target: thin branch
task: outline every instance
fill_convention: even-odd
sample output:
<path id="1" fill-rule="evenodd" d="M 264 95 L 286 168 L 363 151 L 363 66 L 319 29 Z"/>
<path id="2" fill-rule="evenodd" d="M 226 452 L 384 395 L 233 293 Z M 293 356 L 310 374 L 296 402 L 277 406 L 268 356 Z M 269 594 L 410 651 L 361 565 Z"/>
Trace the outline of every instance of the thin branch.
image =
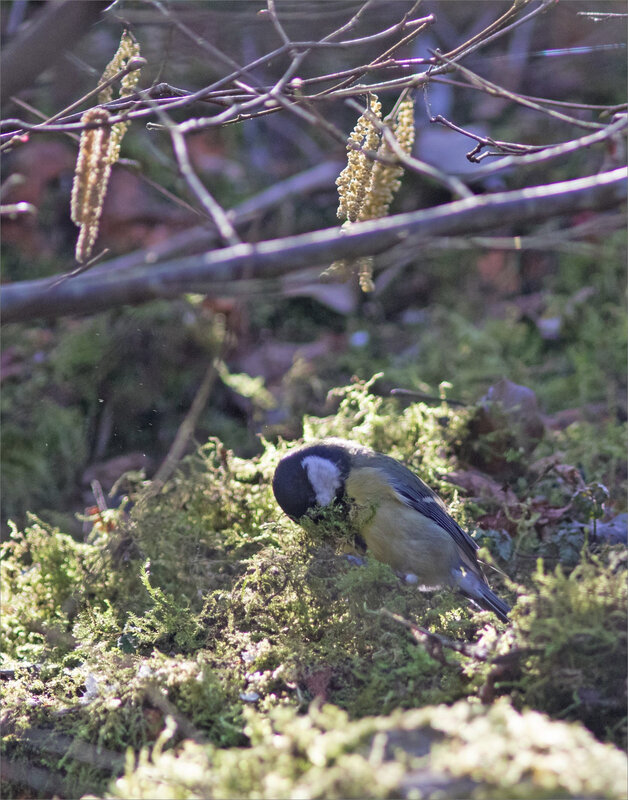
<path id="1" fill-rule="evenodd" d="M 137 161 L 121 158 L 116 162 L 116 166 L 129 171 L 141 181 L 145 183 L 170 201 L 189 212 L 201 217 L 205 217 L 200 210 L 173 193 L 152 179 L 142 171 Z M 14 102 L 22 106 L 30 112 L 41 119 L 46 119 L 46 115 L 31 105 L 15 97 Z M 69 133 L 64 134 L 71 139 L 78 145 L 81 138 L 77 134 Z"/>
<path id="2" fill-rule="evenodd" d="M 429 122 L 440 124 L 477 142 L 476 147 L 467 154 L 467 158 L 474 163 L 480 163 L 478 162 L 489 155 L 502 156 L 505 152 L 513 155 L 520 154 L 536 153 L 546 148 L 548 145 L 530 145 L 496 140 L 488 136 L 482 136 L 471 131 L 465 129 L 453 123 L 440 114 L 432 116 L 428 104 Z M 483 148 L 490 146 L 495 147 L 499 152 L 478 154 Z"/>
<path id="3" fill-rule="evenodd" d="M 555 4 L 556 0 L 542 0 L 537 8 L 533 9 L 531 12 L 509 24 L 504 26 L 507 17 L 516 14 L 519 9 L 529 4 L 531 0 L 514 0 L 512 8 L 498 20 L 472 39 L 444 55 L 448 58 L 457 60 L 462 57 L 470 54 L 492 42 L 544 12 L 551 6 Z M 499 28 L 491 33 L 492 28 Z"/>
<path id="4" fill-rule="evenodd" d="M 81 264 L 75 269 L 71 271 L 53 279 L 51 286 L 55 286 L 60 283 L 66 280 L 71 279 L 89 270 L 105 256 L 109 253 L 109 249 L 106 248 L 83 264 Z"/>
<path id="5" fill-rule="evenodd" d="M 391 57 L 393 53 L 403 45 L 410 42 L 435 21 L 435 16 L 431 14 L 423 18 L 411 21 L 414 29 L 399 41 L 378 56 L 366 65 L 362 67 L 354 74 L 350 75 L 344 80 L 312 97 L 320 98 L 334 94 L 340 89 L 350 86 L 353 82 Z M 419 4 L 417 1 L 398 24 L 401 30 L 406 25 L 406 21 L 409 16 L 414 13 Z"/>
<path id="6" fill-rule="evenodd" d="M 368 8 L 374 4 L 375 0 L 366 0 L 348 21 L 334 31 L 326 36 L 325 39 L 331 41 L 341 35 L 354 28 L 366 12 Z"/>
<path id="7" fill-rule="evenodd" d="M 51 288 L 50 279 L 13 283 L 4 287 L 0 305 L 3 322 L 16 322 L 45 317 L 86 313 L 126 304 L 144 302 L 158 298 L 177 296 L 185 292 L 201 290 L 211 294 L 213 281 L 238 280 L 244 277 L 272 277 L 286 274 L 303 267 L 329 263 L 344 256 L 353 258 L 384 252 L 401 243 L 413 242 L 418 247 L 424 237 L 468 235 L 511 224 L 518 225 L 584 210 L 598 210 L 616 207 L 625 202 L 627 193 L 627 169 L 620 169 L 575 180 L 460 200 L 424 211 L 417 211 L 353 225 L 349 231 L 335 228 L 252 244 L 244 244 L 156 265 L 136 268 L 123 275 L 118 272 L 110 276 L 90 272 Z"/>
<path id="8" fill-rule="evenodd" d="M 590 104 L 571 101 L 562 101 L 530 95 L 522 94 L 518 94 L 518 96 L 537 103 L 546 105 L 580 110 L 604 112 L 608 114 L 613 113 L 618 113 L 627 109 L 628 104 L 624 103 L 612 106 L 605 104 Z M 477 91 L 484 92 L 483 88 L 466 82 L 444 77 L 435 77 L 434 82 L 466 89 L 471 89 Z M 396 62 L 399 67 L 405 66 L 406 60 L 401 59 Z M 435 56 L 432 60 L 435 62 L 437 59 Z"/>
<path id="9" fill-rule="evenodd" d="M 538 7 L 525 16 L 487 36 L 488 33 L 506 22 L 506 17 L 510 18 L 518 10 L 528 4 L 532 0 L 515 0 L 510 10 L 496 21 L 471 39 L 444 56 L 452 61 L 457 61 L 498 38 L 539 14 L 545 12 L 556 0 L 543 0 Z M 355 94 L 355 90 L 361 89 L 363 94 L 367 90 L 379 92 L 396 89 L 411 89 L 423 86 L 434 76 L 452 71 L 452 66 L 447 64 L 407 78 L 384 81 L 367 86 L 359 85 L 335 93 L 334 98 Z"/>
<path id="10" fill-rule="evenodd" d="M 128 64 L 109 79 L 103 82 L 74 102 L 62 110 L 50 117 L 45 117 L 43 122 L 29 129 L 33 131 L 43 128 L 48 128 L 52 123 L 69 114 L 85 102 L 95 96 L 108 87 L 131 72 L 136 71 L 146 65 L 146 59 L 136 56 L 129 60 Z M 0 146 L 0 152 L 11 148 L 15 144 L 14 139 L 9 139 Z M 20 99 L 11 97 L 12 102 L 20 105 Z M 16 134 L 17 141 L 21 143 L 20 134 Z"/>
<path id="11" fill-rule="evenodd" d="M 475 660 L 486 662 L 489 658 L 489 654 L 485 646 L 452 639 L 443 635 L 432 632 L 393 612 L 386 608 L 380 608 L 374 613 L 385 617 L 409 630 L 416 642 L 425 646 L 431 657 L 443 664 L 447 662 L 443 650 L 448 649 Z"/>
<path id="12" fill-rule="evenodd" d="M 199 418 L 206 406 L 217 376 L 217 360 L 214 360 L 207 370 L 186 416 L 180 426 L 173 442 L 165 458 L 144 494 L 143 499 L 157 495 L 162 489 L 174 472 L 193 436 Z"/>
<path id="13" fill-rule="evenodd" d="M 467 176 L 468 181 L 480 180 L 515 166 L 524 166 L 537 165 L 546 161 L 569 154 L 590 146 L 604 142 L 628 129 L 628 115 L 622 115 L 619 119 L 605 127 L 604 130 L 576 139 L 555 145 L 547 145 L 540 150 L 522 156 L 507 156 L 491 164 L 479 168 Z"/>
<path id="14" fill-rule="evenodd" d="M 290 42 L 242 67 L 230 57 L 197 35 L 162 6 L 158 0 L 150 0 L 151 4 L 170 20 L 184 33 L 219 60 L 235 68 L 234 72 L 217 81 L 210 86 L 186 96 L 164 100 L 169 112 L 185 107 L 199 100 L 207 101 L 211 92 L 231 82 L 258 98 L 250 104 L 254 107 L 262 106 L 257 115 L 273 113 L 280 109 L 281 103 L 274 108 L 262 108 L 270 90 L 250 75 L 251 70 L 287 52 L 329 47 L 344 47 L 354 44 L 361 44 L 379 37 L 382 32 L 358 39 L 335 42 L 329 40 L 330 36 L 319 42 Z M 425 72 L 391 81 L 383 81 L 366 86 L 358 85 L 335 90 L 330 94 L 323 92 L 310 99 L 319 99 L 357 96 L 367 91 L 381 91 L 416 88 L 423 85 L 435 76 L 453 70 L 449 63 Z M 460 55 L 456 49 L 456 60 L 510 29 L 544 10 L 554 0 L 543 0 L 540 6 L 525 17 L 498 31 L 486 40 L 481 40 L 481 36 L 498 24 L 499 20 L 461 47 L 466 48 Z M 405 17 L 385 33 L 411 25 L 418 26 L 399 42 L 378 57 L 382 59 L 416 36 L 427 25 L 434 21 L 433 15 L 420 19 L 408 21 Z M 154 115 L 155 106 L 151 104 L 148 108 L 140 108 L 119 116 L 112 116 L 110 123 L 146 118 Z M 211 119 L 206 118 L 196 127 L 191 119 L 188 130 L 216 125 L 239 119 L 232 110 Z M 79 121 L 69 122 L 59 125 L 48 125 L 39 130 L 66 132 L 81 132 L 84 126 Z M 0 136 L 0 140 L 4 141 L 36 127 L 17 120 L 8 120 L 3 124 L 13 123 L 19 125 L 18 129 Z M 104 106 L 108 109 L 129 108 L 138 101 L 127 101 L 123 106 L 118 102 Z M 511 12 L 527 4 L 531 0 L 515 0 Z M 242 83 L 238 78 L 247 74 L 255 88 Z M 365 71 L 372 69 L 373 62 L 365 67 Z"/>
<path id="15" fill-rule="evenodd" d="M 231 245 L 238 244 L 240 240 L 229 218 L 224 210 L 199 179 L 190 162 L 184 137 L 176 125 L 171 124 L 169 130 L 175 155 L 182 175 L 188 185 L 214 222 L 223 240 Z"/>
<path id="16" fill-rule="evenodd" d="M 291 40 L 286 33 L 278 17 L 274 0 L 267 0 L 267 12 L 270 16 L 273 25 L 284 44 L 290 44 Z"/>
<path id="17" fill-rule="evenodd" d="M 32 204 L 28 202 L 18 202 L 12 204 L 0 205 L 0 217 L 4 216 L 14 220 L 18 216 L 26 214 L 36 216 L 38 212 L 36 207 Z"/>
<path id="18" fill-rule="evenodd" d="M 557 119 L 583 128 L 599 130 L 605 126 L 601 123 L 589 122 L 544 107 L 533 101 L 528 99 L 517 93 L 508 90 L 478 75 L 460 64 L 456 63 L 436 52 L 432 52 L 435 58 L 448 64 L 465 76 L 473 86 L 477 86 L 490 95 L 504 98 Z"/>

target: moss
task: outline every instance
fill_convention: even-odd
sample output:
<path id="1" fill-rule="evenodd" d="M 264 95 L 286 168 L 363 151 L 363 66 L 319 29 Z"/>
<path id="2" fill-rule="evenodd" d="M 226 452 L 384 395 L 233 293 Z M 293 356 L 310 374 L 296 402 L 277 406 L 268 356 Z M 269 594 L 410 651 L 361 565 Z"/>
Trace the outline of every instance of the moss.
<path id="1" fill-rule="evenodd" d="M 43 681 L 35 682 L 20 675 L 4 687 L 3 744 L 4 757 L 14 761 L 24 757 L 36 768 L 46 768 L 63 777 L 63 795 L 72 797 L 89 789 L 103 791 L 112 774 L 119 770 L 127 747 L 137 750 L 158 737 L 168 713 L 173 710 L 181 726 L 188 735 L 193 734 L 222 746 L 243 743 L 242 722 L 226 701 L 225 686 L 228 682 L 206 664 L 202 656 L 197 659 L 171 659 L 157 653 L 148 658 L 129 657 L 97 647 L 92 653 L 92 662 L 43 674 Z M 101 753 L 100 759 L 81 756 L 81 745 L 95 748 L 86 751 Z M 73 746 L 59 747 L 67 741 Z"/>
<path id="2" fill-rule="evenodd" d="M 79 598 L 86 575 L 85 554 L 88 547 L 77 543 L 70 537 L 39 522 L 36 518 L 32 518 L 32 525 L 21 534 L 13 525 L 11 538 L 1 546 L 3 612 L 1 622 L 3 659 L 37 660 L 50 650 L 59 650 L 62 654 L 72 647 L 71 626 L 72 618 L 80 604 Z"/>
<path id="3" fill-rule="evenodd" d="M 87 319 L 62 321 L 53 330 L 17 326 L 8 333 L 6 345 L 14 372 L 4 381 L 1 401 L 2 425 L 2 519 L 12 518 L 23 525 L 28 510 L 56 509 L 81 508 L 80 479 L 91 453 L 102 459 L 137 449 L 152 455 L 153 449 L 163 450 L 163 440 L 171 441 L 200 381 L 199 362 L 212 359 L 223 334 L 220 319 L 207 319 L 201 308 L 185 301 L 154 303 L 146 307 L 99 314 Z"/>
<path id="4" fill-rule="evenodd" d="M 480 684 L 480 695 L 487 699 L 506 692 L 518 708 L 529 707 L 543 711 L 556 718 L 583 722 L 598 738 L 626 747 L 626 666 L 627 656 L 626 611 L 628 596 L 626 577 L 627 556 L 624 548 L 611 548 L 603 555 L 594 555 L 585 552 L 579 565 L 569 573 L 560 565 L 547 572 L 540 562 L 529 586 L 520 586 L 518 603 L 512 613 L 512 627 L 496 646 L 494 662 L 468 663 L 467 669 Z"/>
<path id="5" fill-rule="evenodd" d="M 150 754 L 144 750 L 137 765 L 129 760 L 125 776 L 116 782 L 109 798 L 262 798 L 459 797 L 462 788 L 468 798 L 522 798 L 594 797 L 623 798 L 626 778 L 626 756 L 611 746 L 598 744 L 581 726 L 555 722 L 536 712 L 517 713 L 505 702 L 488 709 L 463 701 L 450 708 L 441 706 L 354 721 L 334 706 L 311 707 L 307 716 L 297 716 L 292 709 L 280 708 L 265 716 L 250 711 L 246 730 L 252 745 L 247 749 L 217 749 L 186 740 L 176 752 L 163 747 L 172 727 Z"/>
<path id="6" fill-rule="evenodd" d="M 626 575 L 627 557 L 624 549 L 614 549 L 604 558 L 587 555 L 568 576 L 560 565 L 548 574 L 540 566 L 534 577 L 533 584 L 520 599 L 514 619 L 515 648 L 529 648 L 533 654 L 523 660 L 521 677 L 514 683 L 512 696 L 529 706 L 566 719 L 580 719 L 599 737 L 626 745 L 626 680 L 625 667 L 627 659 L 626 609 L 628 602 Z"/>
<path id="7" fill-rule="evenodd" d="M 618 510 L 625 509 L 627 505 L 628 474 L 625 456 L 628 446 L 628 426 L 625 422 L 611 421 L 605 421 L 597 424 L 590 422 L 574 422 L 555 436 L 554 447 L 564 453 L 565 463 L 577 465 L 588 482 L 599 482 L 608 487 L 610 496 Z"/>
<path id="8" fill-rule="evenodd" d="M 379 770 L 349 745 L 342 760 L 311 765 L 296 743 L 283 755 L 288 772 L 266 763 L 267 739 L 256 741 L 253 727 L 245 734 L 243 712 L 254 704 L 259 725 L 276 725 L 284 712 L 296 732 L 302 724 L 316 740 L 322 733 L 310 716 L 299 717 L 313 700 L 334 704 L 332 714 L 359 739 L 357 732 L 385 728 L 398 710 L 454 703 L 466 697 L 490 702 L 507 691 L 520 709 L 530 706 L 557 718 L 584 721 L 599 738 L 622 742 L 620 673 L 625 662 L 623 562 L 583 551 L 580 566 L 570 574 L 538 572 L 533 579 L 514 557 L 509 564 L 499 560 L 502 549 L 495 547 L 494 558 L 521 583 L 502 593 L 521 596 L 510 627 L 502 631 L 488 612 L 477 611 L 449 591 L 424 593 L 403 582 L 389 567 L 368 557 L 360 567 L 345 555 L 354 545 L 352 526 L 332 510 L 321 526 L 301 528 L 280 514 L 270 489 L 275 465 L 293 444 L 264 442 L 262 455 L 248 460 L 238 458 L 215 439 L 191 454 L 161 493 L 153 497 L 142 488 L 81 544 L 34 517 L 22 533 L 15 530 L 3 549 L 3 626 L 5 667 L 16 673 L 5 685 L 6 754 L 13 760 L 22 758 L 63 778 L 65 795 L 103 789 L 116 767 L 96 768 L 74 754 L 66 758 L 18 737 L 20 731 L 42 730 L 110 751 L 119 759 L 128 745 L 136 751 L 154 746 L 169 716 L 177 723 L 171 740 L 158 769 L 176 770 L 176 755 L 224 766 L 223 796 L 247 796 L 247 781 L 262 780 L 267 794 L 320 791 L 331 796 L 360 796 L 371 780 L 379 797 L 394 794 L 407 764 L 391 765 L 390 777 L 377 784 Z M 372 394 L 373 382 L 357 382 L 336 392 L 337 411 L 330 417 L 304 419 L 306 439 L 335 435 L 352 437 L 405 460 L 446 497 L 460 522 L 469 522 L 475 513 L 441 477 L 455 465 L 454 449 L 469 413 L 417 404 L 400 411 L 394 402 Z M 463 644 L 478 643 L 477 659 L 458 650 L 430 647 L 395 618 L 404 619 Z M 137 778 L 152 787 L 154 765 L 144 756 Z M 545 545 L 529 528 L 528 553 L 537 556 Z M 250 757 L 244 772 L 229 779 L 227 765 Z M 202 768 L 200 795 L 214 791 Z M 170 797 L 196 788 L 173 788 L 166 779 Z M 530 796 L 545 796 L 531 777 Z M 228 749 L 250 740 L 254 743 L 247 751 Z M 589 518 L 591 510 L 574 506 L 574 514 Z M 504 672 L 504 657 L 519 669 Z"/>

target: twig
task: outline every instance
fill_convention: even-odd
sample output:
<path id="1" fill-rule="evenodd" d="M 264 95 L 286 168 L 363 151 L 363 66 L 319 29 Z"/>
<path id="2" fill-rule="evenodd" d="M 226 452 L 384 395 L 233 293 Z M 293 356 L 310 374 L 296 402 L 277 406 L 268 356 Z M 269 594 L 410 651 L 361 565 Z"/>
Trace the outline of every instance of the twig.
<path id="1" fill-rule="evenodd" d="M 34 216 L 37 214 L 37 208 L 32 204 L 28 202 L 17 202 L 10 204 L 4 204 L 0 205 L 0 216 L 3 216 L 11 218 L 21 215 L 28 214 Z"/>
<path id="2" fill-rule="evenodd" d="M 135 98 L 123 101 L 114 101 L 105 105 L 108 110 L 127 110 L 124 114 L 112 116 L 111 125 L 121 121 L 137 120 L 154 116 L 156 107 L 166 106 L 169 112 L 188 106 L 197 101 L 211 101 L 211 93 L 230 83 L 242 88 L 248 96 L 255 98 L 243 109 L 228 108 L 224 114 L 210 120 L 204 119 L 200 127 L 223 124 L 248 117 L 237 116 L 241 110 L 251 111 L 256 109 L 254 117 L 277 112 L 283 104 L 268 108 L 263 106 L 272 88 L 263 86 L 252 76 L 251 71 L 286 53 L 293 53 L 331 47 L 345 48 L 352 45 L 361 45 L 403 28 L 417 26 L 373 62 L 364 66 L 364 72 L 371 71 L 379 59 L 383 59 L 403 44 L 416 36 L 427 25 L 435 20 L 432 16 L 409 21 L 406 16 L 398 23 L 390 28 L 365 37 L 340 41 L 331 41 L 336 32 L 317 42 L 288 42 L 242 67 L 230 57 L 193 32 L 157 0 L 151 0 L 152 5 L 177 26 L 181 31 L 223 64 L 235 67 L 234 71 L 205 88 L 181 97 L 169 98 L 146 104 Z M 452 70 L 452 65 L 444 64 L 430 71 L 390 81 L 382 81 L 366 86 L 359 85 L 331 90 L 310 97 L 303 97 L 300 102 L 360 95 L 369 90 L 378 91 L 415 88 L 423 85 L 437 75 Z M 501 28 L 486 39 L 482 39 L 500 20 L 490 26 L 471 40 L 445 56 L 451 59 L 454 52 L 456 60 L 545 10 L 553 0 L 543 0 L 539 7 L 511 25 Z M 48 124 L 43 127 L 34 126 L 19 120 L 5 120 L 2 126 L 13 125 L 18 129 L 0 135 L 0 141 L 5 141 L 20 133 L 32 130 L 55 132 L 81 132 L 84 127 L 79 120 L 66 119 L 60 125 Z M 511 10 L 521 8 L 529 0 L 517 0 Z M 240 80 L 240 76 L 247 76 L 251 85 L 245 84 Z M 194 128 L 193 120 L 186 130 L 181 128 L 182 134 Z M 284 76 L 294 72 L 294 66 Z M 335 79 L 333 74 L 323 79 Z"/>
<path id="3" fill-rule="evenodd" d="M 384 62 L 398 49 L 403 45 L 407 44 L 415 38 L 429 25 L 435 21 L 435 16 L 431 14 L 423 18 L 411 21 L 407 21 L 408 17 L 414 13 L 419 4 L 415 2 L 411 9 L 404 16 L 397 26 L 400 30 L 411 24 L 416 28 L 391 47 L 354 73 L 350 75 L 339 83 L 313 97 L 318 98 L 332 95 L 340 89 L 347 87 L 367 72 L 376 68 L 379 64 Z M 326 41 L 332 38 L 333 34 L 323 40 Z"/>
<path id="4" fill-rule="evenodd" d="M 523 94 L 519 94 L 520 97 L 537 103 L 546 105 L 580 110 L 604 112 L 608 114 L 613 113 L 618 113 L 626 110 L 628 104 L 624 103 L 613 106 L 609 106 L 606 104 L 590 104 L 571 101 L 562 101 L 530 95 Z M 466 89 L 471 89 L 477 91 L 484 92 L 483 88 L 466 82 L 460 81 L 450 78 L 440 76 L 433 78 L 434 82 Z M 399 60 L 398 66 L 404 66 L 406 60 Z M 435 56 L 432 60 L 436 62 L 437 58 Z"/>
<path id="5" fill-rule="evenodd" d="M 150 186 L 169 200 L 184 209 L 198 216 L 204 216 L 199 210 L 174 194 L 143 173 L 136 162 L 121 157 L 116 163 L 116 165 L 130 172 L 138 177 L 138 179 Z M 20 99 L 14 97 L 13 101 L 41 119 L 46 119 L 46 115 L 31 105 Z M 65 133 L 66 136 L 73 140 L 78 144 L 80 140 L 79 135 L 72 133 Z"/>
<path id="6" fill-rule="evenodd" d="M 494 40 L 546 10 L 556 0 L 542 0 L 539 6 L 527 15 L 504 27 L 498 26 L 506 22 L 505 18 L 510 16 L 520 8 L 528 4 L 532 0 L 515 0 L 510 10 L 497 20 L 471 39 L 445 55 L 449 60 L 456 61 Z M 380 82 L 367 86 L 358 85 L 351 88 L 338 91 L 334 94 L 335 98 L 354 94 L 361 89 L 362 93 L 369 90 L 377 92 L 396 89 L 408 89 L 421 87 L 435 76 L 453 70 L 449 64 L 406 78 Z M 500 28 L 487 36 L 486 35 L 496 27 Z"/>
<path id="7" fill-rule="evenodd" d="M 477 163 L 485 157 L 489 155 L 502 155 L 504 152 L 514 154 L 524 154 L 541 150 L 543 146 L 528 145 L 520 143 L 515 143 L 499 141 L 487 136 L 482 136 L 471 131 L 465 129 L 453 123 L 440 114 L 432 115 L 431 105 L 428 92 L 428 84 L 424 85 L 424 100 L 429 121 L 433 124 L 440 124 L 477 142 L 476 147 L 467 154 L 467 158 L 474 163 Z M 484 153 L 480 156 L 476 155 L 484 148 L 489 146 L 497 148 L 503 152 L 497 153 Z"/>
<path id="8" fill-rule="evenodd" d="M 168 453 L 151 482 L 144 495 L 144 499 L 157 495 L 171 476 L 182 457 L 192 437 L 199 418 L 206 405 L 217 376 L 217 363 L 215 359 L 207 370 L 188 412 L 180 426 Z"/>
<path id="9" fill-rule="evenodd" d="M 73 278 L 89 270 L 106 255 L 110 252 L 108 248 L 104 248 L 100 253 L 93 257 L 85 263 L 80 265 L 75 269 L 56 278 L 54 278 L 50 285 L 51 289 L 68 279 Z"/>
<path id="10" fill-rule="evenodd" d="M 463 56 L 467 56 L 482 47 L 503 36 L 538 15 L 545 12 L 550 6 L 554 4 L 556 0 L 542 0 L 537 8 L 526 15 L 505 26 L 507 19 L 517 13 L 519 9 L 529 4 L 532 0 L 514 0 L 512 7 L 499 19 L 470 40 L 462 44 L 454 50 L 443 55 L 450 59 L 458 59 Z"/>
<path id="11" fill-rule="evenodd" d="M 197 198 L 216 226 L 222 239 L 231 245 L 239 244 L 240 240 L 232 224 L 225 211 L 199 179 L 190 161 L 184 136 L 181 130 L 182 126 L 175 125 L 163 109 L 156 107 L 156 112 L 162 123 L 167 129 L 170 135 L 176 159 L 182 176 L 190 189 Z M 148 102 L 153 103 L 152 99 L 148 97 Z"/>
<path id="12" fill-rule="evenodd" d="M 181 173 L 187 184 L 201 203 L 214 222 L 223 240 L 231 245 L 239 243 L 240 239 L 226 213 L 199 179 L 190 162 L 184 137 L 176 125 L 172 124 L 169 129 L 174 151 Z"/>
<path id="13" fill-rule="evenodd" d="M 468 180 L 480 180 L 514 166 L 524 166 L 537 165 L 546 161 L 575 152 L 581 149 L 603 142 L 616 135 L 620 135 L 624 130 L 628 129 L 628 116 L 624 116 L 607 126 L 602 130 L 586 136 L 556 145 L 548 145 L 538 151 L 518 156 L 510 156 L 504 157 L 492 164 L 480 167 L 468 176 Z"/>
<path id="14" fill-rule="evenodd" d="M 236 229 L 284 202 L 292 197 L 300 197 L 317 190 L 333 187 L 335 179 L 343 166 L 343 162 L 328 161 L 278 182 L 250 198 L 227 212 Z M 143 248 L 111 260 L 104 264 L 95 266 L 91 272 L 96 273 L 127 270 L 133 267 L 149 263 L 156 263 L 181 251 L 191 251 L 202 248 L 208 249 L 217 238 L 217 230 L 204 226 L 198 225 L 189 228 L 148 249 Z"/>
<path id="15" fill-rule="evenodd" d="M 546 108 L 535 102 L 517 93 L 508 90 L 480 76 L 463 66 L 434 51 L 430 51 L 434 58 L 450 65 L 466 77 L 472 85 L 477 86 L 490 95 L 504 98 L 552 117 L 586 129 L 598 130 L 605 127 L 602 123 L 589 122 Z"/>
<path id="16" fill-rule="evenodd" d="M 267 0 L 267 9 L 272 21 L 274 27 L 284 44 L 290 44 L 290 40 L 282 26 L 277 14 L 274 0 Z"/>
<path id="17" fill-rule="evenodd" d="M 136 71 L 146 65 L 146 59 L 136 56 L 129 60 L 128 64 L 109 79 L 103 82 L 67 107 L 52 116 L 47 118 L 41 123 L 31 128 L 30 131 L 35 131 L 41 128 L 47 127 L 52 123 L 68 114 L 88 100 L 97 95 L 117 81 L 131 72 Z M 7 149 L 13 144 L 13 139 L 11 139 L 0 147 L 0 151 Z M 16 132 L 16 140 L 20 142 L 20 134 L 24 132 Z M 19 99 L 15 98 L 11 98 L 12 102 L 19 103 Z"/>
<path id="18" fill-rule="evenodd" d="M 376 613 L 389 619 L 401 625 L 410 631 L 415 641 L 426 646 L 429 654 L 441 663 L 446 663 L 444 649 L 452 650 L 477 661 L 489 661 L 489 654 L 485 646 L 451 639 L 443 635 L 434 633 L 406 619 L 400 615 L 392 612 L 385 608 L 379 608 Z"/>

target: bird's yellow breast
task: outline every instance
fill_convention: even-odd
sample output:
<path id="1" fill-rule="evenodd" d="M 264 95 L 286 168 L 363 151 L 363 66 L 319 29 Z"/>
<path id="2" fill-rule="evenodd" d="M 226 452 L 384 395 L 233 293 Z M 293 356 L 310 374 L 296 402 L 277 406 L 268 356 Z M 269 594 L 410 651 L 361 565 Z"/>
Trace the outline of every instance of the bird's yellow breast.
<path id="1" fill-rule="evenodd" d="M 379 560 L 400 571 L 417 575 L 420 583 L 429 586 L 452 583 L 451 572 L 460 560 L 454 540 L 447 531 L 403 502 L 393 488 L 377 468 L 366 467 L 352 470 L 346 481 L 346 492 L 351 501 L 353 521 L 366 543 L 370 553 Z"/>

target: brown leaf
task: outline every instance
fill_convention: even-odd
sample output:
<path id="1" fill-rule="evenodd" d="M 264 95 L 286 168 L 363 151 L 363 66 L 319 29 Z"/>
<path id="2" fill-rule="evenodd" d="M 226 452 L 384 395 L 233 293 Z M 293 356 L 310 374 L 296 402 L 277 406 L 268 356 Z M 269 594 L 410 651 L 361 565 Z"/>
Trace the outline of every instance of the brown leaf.
<path id="1" fill-rule="evenodd" d="M 304 682 L 308 690 L 314 697 L 319 698 L 324 702 L 327 700 L 327 693 L 332 675 L 332 671 L 331 667 L 327 666 L 314 671 L 308 674 L 304 678 Z"/>
<path id="2" fill-rule="evenodd" d="M 509 506 L 518 504 L 517 497 L 512 490 L 480 472 L 473 470 L 458 470 L 444 475 L 443 479 L 463 489 L 472 496 L 485 501 L 489 501 L 501 506 Z"/>
<path id="3" fill-rule="evenodd" d="M 82 484 L 88 486 L 95 480 L 99 482 L 105 491 L 111 489 L 120 476 L 126 472 L 144 469 L 150 470 L 152 463 L 152 459 L 145 454 L 140 452 L 132 452 L 127 454 L 109 459 L 105 461 L 92 464 L 85 470 L 81 478 Z"/>
<path id="4" fill-rule="evenodd" d="M 295 344 L 271 340 L 262 344 L 257 348 L 242 355 L 237 364 L 239 370 L 255 377 L 262 375 L 268 384 L 280 380 L 291 368 L 296 358 L 301 358 L 308 362 L 332 352 L 338 352 L 346 347 L 346 336 L 337 334 L 325 334 L 315 341 L 307 344 Z"/>
<path id="5" fill-rule="evenodd" d="M 566 428 L 574 422 L 591 421 L 598 421 L 608 416 L 609 410 L 607 403 L 593 403 L 577 408 L 564 409 L 553 414 L 543 416 L 543 420 L 547 428 L 554 430 L 562 430 Z"/>

